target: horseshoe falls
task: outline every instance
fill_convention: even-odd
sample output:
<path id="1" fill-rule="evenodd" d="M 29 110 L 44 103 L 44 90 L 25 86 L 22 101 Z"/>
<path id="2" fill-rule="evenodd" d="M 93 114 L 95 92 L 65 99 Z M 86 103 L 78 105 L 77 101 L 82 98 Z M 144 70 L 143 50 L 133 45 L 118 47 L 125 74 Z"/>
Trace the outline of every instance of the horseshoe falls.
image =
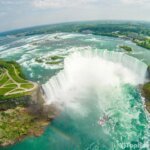
<path id="1" fill-rule="evenodd" d="M 142 102 L 142 98 L 137 87 L 140 84 L 144 83 L 146 77 L 147 65 L 137 59 L 120 52 L 113 52 L 105 51 L 101 52 L 97 51 L 87 50 L 85 51 L 78 51 L 68 56 L 64 61 L 64 69 L 50 79 L 47 83 L 42 86 L 45 94 L 46 104 L 49 105 L 54 104 L 60 110 L 61 114 L 54 120 L 53 124 L 55 124 L 55 131 L 61 132 L 57 129 L 61 128 L 62 132 L 65 133 L 65 138 L 64 149 L 96 149 L 100 147 L 104 150 L 113 149 L 133 148 L 134 145 L 141 149 L 147 148 L 148 144 L 148 119 L 144 111 Z M 104 124 L 100 124 L 99 121 L 104 120 Z M 107 119 L 102 119 L 107 115 Z"/>

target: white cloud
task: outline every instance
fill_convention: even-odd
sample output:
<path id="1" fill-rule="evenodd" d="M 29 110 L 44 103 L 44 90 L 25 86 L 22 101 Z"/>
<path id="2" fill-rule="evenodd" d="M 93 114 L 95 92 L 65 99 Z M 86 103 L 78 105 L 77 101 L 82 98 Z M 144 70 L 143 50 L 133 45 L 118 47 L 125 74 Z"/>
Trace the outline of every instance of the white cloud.
<path id="1" fill-rule="evenodd" d="M 28 1 L 23 0 L 17 1 L 19 0 L 0 0 L 0 5 L 17 5 L 24 4 Z"/>
<path id="2" fill-rule="evenodd" d="M 0 12 L 0 17 L 4 17 L 6 14 L 6 12 Z"/>
<path id="3" fill-rule="evenodd" d="M 56 9 L 54 8 L 59 8 L 76 7 L 82 7 L 95 5 L 97 8 L 100 5 L 104 4 L 105 6 L 119 4 L 121 3 L 121 5 L 146 5 L 144 6 L 150 5 L 150 0 L 108 0 L 110 1 L 106 0 L 31 0 L 32 5 L 37 8 L 46 9 L 51 8 Z"/>
<path id="4" fill-rule="evenodd" d="M 60 8 L 69 7 L 73 7 L 81 5 L 85 6 L 83 5 L 85 5 L 94 3 L 100 1 L 98 0 L 33 0 L 33 4 L 32 2 L 33 6 L 34 6 L 38 8 Z"/>
<path id="5" fill-rule="evenodd" d="M 0 0 L 0 17 L 2 21 L 1 20 L 0 27 L 0 31 L 5 31 L 3 30 L 32 26 L 44 24 L 58 23 L 63 22 L 91 20 L 108 20 L 106 19 L 115 20 L 145 20 L 150 21 L 150 16 L 149 18 L 150 10 L 150 0 Z"/>
<path id="6" fill-rule="evenodd" d="M 145 4 L 146 3 L 147 5 L 148 1 L 150 4 L 150 0 L 121 0 L 123 3 L 128 4 Z"/>

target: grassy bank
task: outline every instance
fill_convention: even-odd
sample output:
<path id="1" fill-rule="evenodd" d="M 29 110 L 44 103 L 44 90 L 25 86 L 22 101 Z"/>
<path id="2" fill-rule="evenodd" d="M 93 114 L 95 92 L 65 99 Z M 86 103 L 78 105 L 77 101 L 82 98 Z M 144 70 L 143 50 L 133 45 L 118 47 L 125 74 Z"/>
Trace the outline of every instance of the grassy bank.
<path id="1" fill-rule="evenodd" d="M 15 62 L 9 62 L 1 60 L 0 61 L 0 146 L 6 146 L 14 143 L 21 140 L 25 137 L 31 135 L 38 136 L 42 134 L 45 126 L 48 125 L 49 121 L 47 117 L 43 116 L 41 111 L 42 105 L 40 101 L 40 93 L 39 88 L 36 83 L 31 82 L 27 80 L 26 79 L 21 70 L 21 67 Z"/>
<path id="2" fill-rule="evenodd" d="M 150 39 L 146 38 L 145 38 L 141 40 L 137 39 L 134 39 L 133 42 L 134 42 L 139 46 L 149 49 L 150 49 Z"/>
<path id="3" fill-rule="evenodd" d="M 145 84 L 144 83 L 143 89 L 144 95 L 146 99 L 146 102 L 145 100 L 146 107 L 150 114 L 150 82 Z"/>
<path id="4" fill-rule="evenodd" d="M 0 100 L 10 99 L 22 96 L 29 94 L 30 91 L 34 88 L 34 84 L 31 82 L 27 81 L 21 70 L 21 69 L 20 65 L 15 62 L 11 61 L 12 62 L 8 62 L 1 60 L 0 61 Z"/>
<path id="5" fill-rule="evenodd" d="M 41 115 L 36 115 L 30 114 L 27 108 L 21 107 L 17 107 L 14 109 L 9 109 L 5 111 L 1 111 L 0 114 L 0 145 L 3 146 L 9 145 L 21 140 L 26 136 L 28 135 L 38 136 L 42 134 L 44 129 L 44 127 L 48 125 L 49 121 L 41 117 L 39 116 Z"/>

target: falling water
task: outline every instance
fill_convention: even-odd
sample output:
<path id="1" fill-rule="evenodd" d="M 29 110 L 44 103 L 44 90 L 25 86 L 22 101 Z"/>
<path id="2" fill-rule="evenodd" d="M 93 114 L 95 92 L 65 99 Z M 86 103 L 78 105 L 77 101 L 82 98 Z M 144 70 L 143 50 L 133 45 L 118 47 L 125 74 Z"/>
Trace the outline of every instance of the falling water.
<path id="1" fill-rule="evenodd" d="M 148 123 L 146 115 L 145 115 L 143 106 L 139 92 L 136 88 L 137 85 L 143 83 L 145 79 L 147 69 L 147 65 L 137 59 L 122 53 L 105 51 L 103 52 L 93 51 L 89 50 L 89 51 L 76 52 L 67 57 L 64 62 L 64 70 L 59 72 L 56 76 L 52 77 L 47 83 L 43 85 L 43 89 L 45 93 L 46 100 L 46 104 L 55 104 L 64 112 L 71 118 L 73 123 L 78 125 L 78 132 L 83 135 L 88 131 L 88 137 L 92 139 L 96 139 L 96 145 L 100 145 L 105 150 L 107 146 L 113 149 L 120 147 L 120 149 L 126 144 L 140 143 L 143 147 L 146 142 L 147 136 Z M 98 124 L 99 119 L 103 118 L 106 114 L 109 118 L 104 125 L 103 127 Z M 105 144 L 109 142 L 109 146 Z M 67 122 L 64 124 L 70 124 Z"/>
<path id="2" fill-rule="evenodd" d="M 103 51 L 105 52 L 91 51 L 86 51 L 82 52 L 76 52 L 72 54 L 65 59 L 64 66 L 64 70 L 59 72 L 56 76 L 52 77 L 47 83 L 43 85 L 43 88 L 45 92 L 46 96 L 47 103 L 49 104 L 60 100 L 61 101 L 64 96 L 66 101 L 65 93 L 69 96 L 68 92 L 70 91 L 77 86 L 78 88 L 82 89 L 82 86 L 86 86 L 84 88 L 88 87 L 89 86 L 101 86 L 103 85 L 108 86 L 114 86 L 127 83 L 135 85 L 137 85 L 144 82 L 146 75 L 147 69 L 147 65 L 139 60 L 123 53 L 115 52 Z"/>

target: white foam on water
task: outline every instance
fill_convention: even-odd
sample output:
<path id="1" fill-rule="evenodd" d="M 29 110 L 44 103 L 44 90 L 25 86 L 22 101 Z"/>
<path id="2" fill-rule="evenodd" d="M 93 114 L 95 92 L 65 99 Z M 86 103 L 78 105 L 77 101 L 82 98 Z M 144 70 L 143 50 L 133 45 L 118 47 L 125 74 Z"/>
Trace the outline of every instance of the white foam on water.
<path id="1" fill-rule="evenodd" d="M 68 33 L 70 34 L 66 33 L 62 33 L 62 35 L 60 37 L 63 39 L 69 39 L 79 37 L 84 37 L 85 35 L 73 33 L 73 34 Z"/>
<path id="2" fill-rule="evenodd" d="M 8 48 L 7 47 L 6 45 L 4 46 L 0 46 L 0 51 L 3 51 Z"/>
<path id="3" fill-rule="evenodd" d="M 17 41 L 19 44 L 19 42 L 23 42 L 32 44 L 34 43 L 41 44 L 47 42 L 51 42 L 60 41 L 62 40 L 74 38 L 84 36 L 84 35 L 79 34 L 75 34 L 63 33 L 59 32 L 61 33 L 56 33 L 48 34 L 40 35 L 24 38 L 22 39 Z"/>
<path id="4" fill-rule="evenodd" d="M 84 41 L 91 42 L 105 42 L 101 39 L 97 38 L 93 37 L 95 38 L 91 37 L 89 38 L 84 40 Z"/>

